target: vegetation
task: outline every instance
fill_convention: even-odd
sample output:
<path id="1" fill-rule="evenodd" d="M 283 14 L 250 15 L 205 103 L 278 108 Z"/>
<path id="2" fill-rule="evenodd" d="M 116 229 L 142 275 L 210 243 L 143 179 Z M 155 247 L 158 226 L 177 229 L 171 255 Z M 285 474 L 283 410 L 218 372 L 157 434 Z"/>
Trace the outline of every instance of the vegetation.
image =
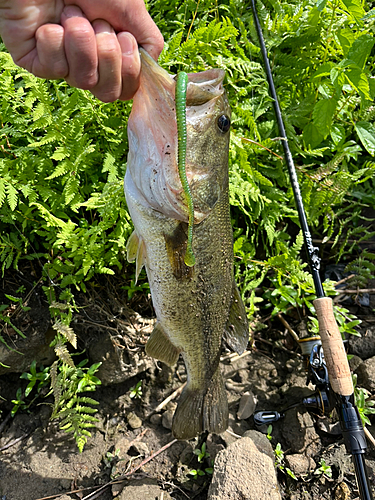
<path id="1" fill-rule="evenodd" d="M 148 288 L 145 282 L 134 285 L 134 268 L 125 262 L 125 245 L 132 228 L 125 202 L 122 184 L 126 165 L 127 145 L 126 124 L 132 103 L 103 104 L 87 92 L 71 88 L 63 81 L 51 82 L 38 79 L 16 66 L 2 45 L 0 55 L 0 258 L 1 272 L 18 267 L 23 260 L 32 261 L 42 279 L 56 330 L 54 348 L 60 359 L 59 371 L 65 400 L 71 396 L 70 410 L 81 405 L 77 393 L 89 374 L 93 376 L 96 368 L 75 367 L 67 347 L 77 342 L 70 324 L 74 308 L 74 289 L 86 290 L 86 284 L 96 273 L 109 274 L 121 273 L 127 277 L 129 298 Z M 324 255 L 333 262 L 344 262 L 348 272 L 357 274 L 353 286 L 364 286 L 374 269 L 374 254 L 362 251 L 367 240 L 375 235 L 366 210 L 375 207 L 375 128 L 373 124 L 375 113 L 374 43 L 375 13 L 364 0 L 278 0 L 257 3 L 292 152 L 296 164 L 307 216 L 315 237 L 322 242 Z M 167 41 L 159 63 L 171 72 L 203 70 L 221 66 L 227 73 L 225 84 L 233 112 L 230 152 L 230 198 L 234 231 L 235 274 L 250 316 L 271 303 L 274 314 L 291 306 L 308 309 L 313 319 L 313 283 L 303 258 L 303 246 L 291 188 L 282 156 L 282 149 L 264 72 L 251 12 L 243 0 L 225 0 L 219 3 L 211 0 L 149 0 L 148 9 Z M 348 312 L 337 310 L 342 332 L 355 332 L 356 318 L 347 323 Z M 76 432 L 76 423 L 67 417 L 58 398 L 53 411 L 64 419 L 67 429 Z M 0 319 L 13 327 L 9 303 L 0 306 Z M 330 282 L 325 284 L 327 293 L 335 293 Z M 96 384 L 92 378 L 86 389 L 92 390 Z M 141 394 L 140 387 L 134 389 L 134 398 Z M 19 301 L 16 297 L 7 296 L 10 302 Z"/>

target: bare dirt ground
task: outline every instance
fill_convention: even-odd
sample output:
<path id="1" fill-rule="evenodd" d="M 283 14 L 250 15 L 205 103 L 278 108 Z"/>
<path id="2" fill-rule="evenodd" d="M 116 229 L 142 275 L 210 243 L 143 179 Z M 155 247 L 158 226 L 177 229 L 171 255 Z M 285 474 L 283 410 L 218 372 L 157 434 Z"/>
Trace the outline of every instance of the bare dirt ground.
<path id="1" fill-rule="evenodd" d="M 240 358 L 223 349 L 222 364 L 230 408 L 230 429 L 222 435 L 201 436 L 199 441 L 174 441 L 170 430 L 171 420 L 179 394 L 162 407 L 157 407 L 182 386 L 187 377 L 181 359 L 173 369 L 144 356 L 144 347 L 153 324 L 151 303 L 147 294 L 138 291 L 130 302 L 122 280 L 103 278 L 88 285 L 87 294 L 76 293 L 77 311 L 74 315 L 73 326 L 79 338 L 79 350 L 86 350 L 79 359 L 89 356 L 90 362 L 103 361 L 99 373 L 104 384 L 92 395 L 99 403 L 97 416 L 99 421 L 82 453 L 78 451 L 72 436 L 59 429 L 58 421 L 50 421 L 52 396 L 45 397 L 48 387 L 27 411 L 18 411 L 14 417 L 10 415 L 17 388 L 25 389 L 27 381 L 18 378 L 33 358 L 47 365 L 53 361 L 53 354 L 47 346 L 53 337 L 49 312 L 42 285 L 32 268 L 25 265 L 21 272 L 8 272 L 3 279 L 0 304 L 9 304 L 5 293 L 26 298 L 30 311 L 16 310 L 17 304 L 12 305 L 12 321 L 29 339 L 23 340 L 9 324 L 1 333 L 9 345 L 26 353 L 12 359 L 12 370 L 3 370 L 0 380 L 0 500 L 98 499 L 187 499 L 206 500 L 212 476 L 210 469 L 216 454 L 249 430 L 256 428 L 253 417 L 239 418 L 239 405 L 245 393 L 249 393 L 248 401 L 256 403 L 256 410 L 284 410 L 291 405 L 298 405 L 285 412 L 284 418 L 273 424 L 271 442 L 274 449 L 279 442 L 284 455 L 278 462 L 278 479 L 282 498 L 293 500 L 323 499 L 346 500 L 358 498 L 358 493 L 352 464 L 345 451 L 341 435 L 334 424 L 336 418 L 319 418 L 307 412 L 301 400 L 313 392 L 314 387 L 306 385 L 306 372 L 303 358 L 298 347 L 282 323 L 265 321 L 266 328 L 257 333 L 246 354 Z M 375 328 L 373 295 L 369 308 L 353 304 L 352 310 L 363 320 L 361 330 L 364 337 Z M 367 455 L 370 480 L 374 487 L 375 453 L 370 443 Z M 207 443 L 208 455 L 200 463 L 194 450 L 201 448 L 203 442 Z M 130 398 L 130 390 L 142 380 L 142 396 Z M 295 328 L 298 322 L 289 317 L 290 324 Z M 285 469 L 291 470 L 297 479 L 291 477 Z M 266 433 L 266 428 L 257 429 Z"/>

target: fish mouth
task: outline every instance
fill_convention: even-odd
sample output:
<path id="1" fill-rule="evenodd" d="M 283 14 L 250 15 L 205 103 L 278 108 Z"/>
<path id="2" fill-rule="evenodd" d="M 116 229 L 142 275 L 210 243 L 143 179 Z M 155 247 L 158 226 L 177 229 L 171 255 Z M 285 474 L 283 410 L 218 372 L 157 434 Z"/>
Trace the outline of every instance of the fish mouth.
<path id="1" fill-rule="evenodd" d="M 216 97 L 220 97 L 224 92 L 222 84 L 225 75 L 225 71 L 220 69 L 211 69 L 206 71 L 197 73 L 188 73 L 188 83 L 186 97 L 186 106 L 198 106 L 210 101 Z M 174 112 L 176 76 L 170 74 L 165 70 L 142 48 L 140 48 L 140 55 L 142 68 L 141 79 L 145 79 L 146 84 L 150 95 L 155 95 L 160 94 L 166 98 L 166 93 L 173 101 L 172 108 Z"/>
<path id="2" fill-rule="evenodd" d="M 186 199 L 179 174 L 177 155 L 178 143 L 175 103 L 176 77 L 162 68 L 144 49 L 140 48 L 141 67 L 140 86 L 134 98 L 132 110 L 128 123 L 129 152 L 128 159 L 128 168 L 134 187 L 137 191 L 137 198 L 143 205 L 154 209 L 168 217 L 187 222 L 188 218 Z M 202 114 L 201 127 L 209 127 L 209 117 L 216 102 L 224 93 L 223 80 L 226 73 L 220 69 L 212 69 L 199 73 L 188 73 L 188 81 L 186 101 L 187 109 L 187 123 L 198 114 Z M 208 216 L 208 208 L 196 206 L 194 212 L 194 222 L 199 223 Z M 193 179 L 195 166 L 186 163 L 186 172 L 189 184 Z"/>

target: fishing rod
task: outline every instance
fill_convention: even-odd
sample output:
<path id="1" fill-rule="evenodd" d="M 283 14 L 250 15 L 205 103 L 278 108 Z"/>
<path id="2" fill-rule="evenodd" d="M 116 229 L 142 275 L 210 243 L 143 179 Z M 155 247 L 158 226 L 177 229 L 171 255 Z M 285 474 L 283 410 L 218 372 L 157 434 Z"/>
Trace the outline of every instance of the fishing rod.
<path id="1" fill-rule="evenodd" d="M 327 367 L 331 396 L 335 403 L 347 452 L 352 455 L 361 500 L 374 500 L 370 488 L 365 465 L 364 455 L 367 448 L 365 434 L 359 413 L 354 401 L 354 389 L 347 357 L 340 332 L 334 316 L 332 299 L 325 296 L 319 272 L 320 266 L 320 259 L 318 255 L 318 248 L 313 246 L 311 235 L 308 224 L 293 159 L 290 150 L 270 66 L 262 30 L 256 9 L 255 0 L 251 0 L 251 6 L 270 91 L 273 100 L 274 108 L 290 178 L 300 223 L 302 230 L 309 264 L 312 274 L 317 297 L 313 302 L 316 312 L 319 325 L 319 332 L 324 355 L 324 363 Z"/>

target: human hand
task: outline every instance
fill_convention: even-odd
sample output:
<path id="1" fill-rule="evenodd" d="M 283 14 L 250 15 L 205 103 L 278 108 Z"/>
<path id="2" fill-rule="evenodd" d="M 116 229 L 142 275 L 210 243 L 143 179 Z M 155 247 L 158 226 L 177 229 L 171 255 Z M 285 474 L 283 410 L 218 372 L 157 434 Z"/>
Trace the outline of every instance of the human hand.
<path id="1" fill-rule="evenodd" d="M 41 78 L 55 79 L 64 78 L 72 86 L 90 90 L 97 97 L 106 103 L 117 99 L 126 100 L 133 97 L 139 85 L 140 62 L 138 50 L 138 45 L 142 45 L 156 60 L 163 47 L 163 37 L 147 12 L 143 0 L 0 0 L 0 34 L 15 63 Z"/>

